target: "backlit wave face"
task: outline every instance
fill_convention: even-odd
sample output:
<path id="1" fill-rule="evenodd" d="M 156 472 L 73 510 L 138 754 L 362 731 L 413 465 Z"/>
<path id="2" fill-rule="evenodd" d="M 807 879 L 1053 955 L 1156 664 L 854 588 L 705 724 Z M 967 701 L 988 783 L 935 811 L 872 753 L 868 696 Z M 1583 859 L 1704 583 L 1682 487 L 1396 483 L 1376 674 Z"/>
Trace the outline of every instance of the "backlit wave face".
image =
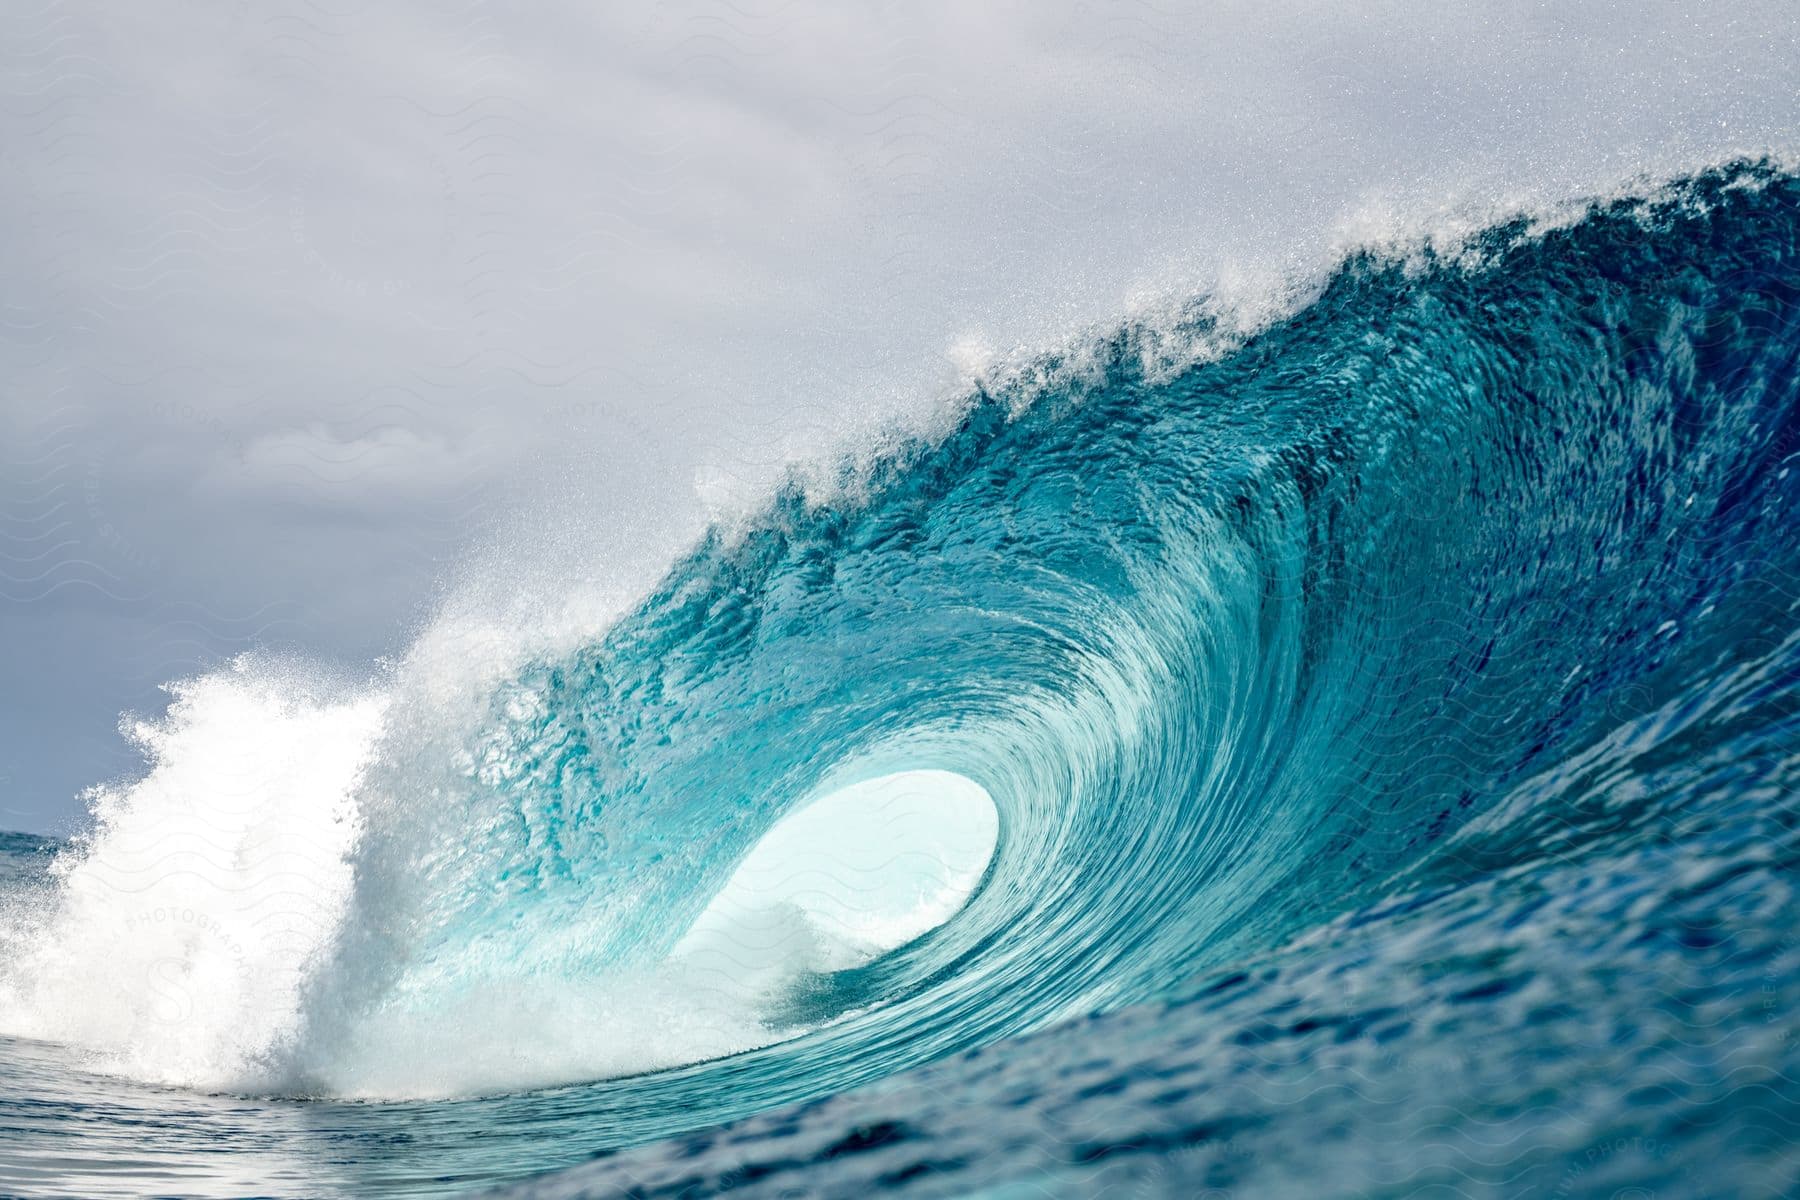
<path id="1" fill-rule="evenodd" d="M 158 759 L 149 780 L 106 799 L 108 824 L 63 874 L 63 903 L 10 982 L 15 1031 L 99 1047 L 116 1069 L 187 1085 L 384 1098 L 494 1093 L 659 1071 L 583 1093 L 626 1141 L 698 1127 L 789 1099 L 819 1095 L 1078 1015 L 1158 998 L 1207 968 L 1282 947 L 1334 915 L 1453 871 L 1496 872 L 1594 821 L 1543 781 L 1586 771 L 1602 735 L 1748 669 L 1792 670 L 1785 580 L 1800 558 L 1794 537 L 1800 183 L 1777 169 L 1727 169 L 1545 229 L 1521 222 L 1406 259 L 1353 257 L 1287 318 L 1249 330 L 1201 304 L 1178 331 L 1130 329 L 968 398 L 946 435 L 906 442 L 824 493 L 792 489 L 745 529 L 716 532 L 600 640 L 537 654 L 472 687 L 451 653 L 420 654 L 372 693 L 241 672 L 193 685 L 166 728 L 144 733 Z M 926 848 L 915 894 L 860 943 L 822 934 L 825 908 L 786 901 L 770 943 L 731 917 L 734 879 L 791 813 L 898 778 L 954 798 L 971 827 Z M 223 857 L 206 857 L 166 908 L 204 908 L 221 933 L 170 936 L 145 966 L 179 994 L 213 971 L 212 1010 L 149 1042 L 151 999 L 113 993 L 104 1012 L 69 1001 L 109 933 L 128 833 L 196 803 L 246 811 Z M 254 849 L 303 834 L 318 857 L 270 907 L 308 916 L 270 932 Z M 283 791 L 281 827 L 240 791 L 207 799 L 204 764 L 311 781 Z M 1725 745 L 1759 717 L 1720 710 L 1694 728 L 1677 705 L 1657 727 Z M 263 733 L 293 753 L 290 767 L 232 762 Z M 1502 830 L 1483 855 L 1445 854 L 1465 829 Z M 1649 790 L 1621 821 L 1646 822 L 1683 797 Z"/>

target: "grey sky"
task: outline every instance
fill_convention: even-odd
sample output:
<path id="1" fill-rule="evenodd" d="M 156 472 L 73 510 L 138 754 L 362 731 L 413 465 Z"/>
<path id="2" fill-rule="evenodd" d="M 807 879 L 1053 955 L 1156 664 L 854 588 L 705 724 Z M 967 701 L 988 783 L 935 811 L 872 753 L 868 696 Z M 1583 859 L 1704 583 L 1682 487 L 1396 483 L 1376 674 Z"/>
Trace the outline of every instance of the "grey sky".
<path id="1" fill-rule="evenodd" d="M 861 421 L 924 402 L 951 383 L 959 343 L 1036 344 L 1235 269 L 1310 260 L 1359 212 L 1419 211 L 1502 196 L 1560 196 L 1800 139 L 1800 10 L 1790 0 L 1693 4 L 1328 2 L 824 5 L 686 0 L 628 6 L 194 1 L 144 5 L 27 4 L 0 39 L 0 828 L 68 830 L 80 816 L 79 789 L 132 768 L 116 716 L 157 706 L 156 686 L 251 645 L 298 651 L 353 668 L 401 646 L 451 578 L 505 578 L 509 553 L 545 587 L 562 571 L 643 579 L 718 499 L 842 438 Z"/>

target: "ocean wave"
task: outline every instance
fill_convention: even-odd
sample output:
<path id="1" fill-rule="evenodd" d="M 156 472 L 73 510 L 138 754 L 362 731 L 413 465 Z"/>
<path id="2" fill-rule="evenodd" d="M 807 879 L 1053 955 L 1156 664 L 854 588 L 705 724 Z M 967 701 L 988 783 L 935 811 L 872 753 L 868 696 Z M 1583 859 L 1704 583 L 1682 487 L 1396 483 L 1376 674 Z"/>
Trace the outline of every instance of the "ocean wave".
<path id="1" fill-rule="evenodd" d="M 200 1089 L 389 1099 L 499 1093 L 680 1067 L 662 1134 L 827 1092 L 1084 1015 L 1170 997 L 1210 970 L 1327 937 L 1347 912 L 1655 836 L 1658 819 L 1712 799 L 1660 764 L 1767 753 L 1791 706 L 1800 340 L 1800 183 L 1783 164 L 1752 161 L 1574 206 L 1358 243 L 1329 269 L 1205 297 L 1046 354 L 983 362 L 934 424 L 794 476 L 752 516 L 719 525 L 620 617 L 532 630 L 443 620 L 372 684 L 254 659 L 180 687 L 167 720 L 137 731 L 151 763 L 143 779 L 96 792 L 96 829 L 62 857 L 55 900 L 9 916 L 0 1023 L 10 1033 L 78 1045 L 99 1069 Z M 826 798 L 909 775 L 935 804 L 967 784 L 997 814 L 991 847 L 849 940 L 829 941 L 819 906 L 765 910 L 771 943 L 715 906 L 770 831 Z"/>

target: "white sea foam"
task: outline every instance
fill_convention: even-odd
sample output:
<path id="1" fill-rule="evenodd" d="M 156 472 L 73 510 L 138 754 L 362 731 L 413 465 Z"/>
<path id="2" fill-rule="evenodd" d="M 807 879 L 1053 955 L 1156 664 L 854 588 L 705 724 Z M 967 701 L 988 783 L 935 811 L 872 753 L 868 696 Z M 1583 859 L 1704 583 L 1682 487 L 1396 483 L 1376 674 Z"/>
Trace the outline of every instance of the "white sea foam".
<path id="1" fill-rule="evenodd" d="M 149 760 L 148 774 L 134 783 L 94 791 L 95 829 L 58 860 L 55 902 L 46 912 L 15 915 L 5 935 L 8 961 L 0 988 L 0 1030 L 80 1046 L 94 1067 L 163 1083 L 222 1088 L 250 1081 L 295 1028 L 306 970 L 330 944 L 348 903 L 357 820 L 354 792 L 382 719 L 382 698 L 328 687 L 292 671 L 245 660 L 225 671 L 174 687 L 174 702 L 163 721 L 138 723 L 129 730 Z"/>

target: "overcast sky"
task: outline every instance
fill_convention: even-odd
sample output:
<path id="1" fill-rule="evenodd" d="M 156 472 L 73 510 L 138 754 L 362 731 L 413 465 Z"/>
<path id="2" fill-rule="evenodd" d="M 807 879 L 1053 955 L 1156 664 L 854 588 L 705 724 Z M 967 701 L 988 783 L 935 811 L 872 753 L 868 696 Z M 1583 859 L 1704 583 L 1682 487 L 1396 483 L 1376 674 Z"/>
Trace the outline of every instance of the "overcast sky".
<path id="1" fill-rule="evenodd" d="M 1378 2 L 865 4 L 692 0 L 605 6 L 198 0 L 133 5 L 25 0 L 0 39 L 0 828 L 69 831 L 80 819 L 80 789 L 132 769 L 118 714 L 158 708 L 157 686 L 257 645 L 359 669 L 401 646 L 478 547 L 490 586 L 514 552 L 535 571 L 644 579 L 715 505 L 878 414 L 916 407 L 952 386 L 972 347 L 1034 346 L 1231 273 L 1312 260 L 1357 217 L 1520 196 L 1558 197 L 1747 150 L 1792 149 L 1800 126 L 1800 7 L 1787 0 L 1675 4 Z"/>

